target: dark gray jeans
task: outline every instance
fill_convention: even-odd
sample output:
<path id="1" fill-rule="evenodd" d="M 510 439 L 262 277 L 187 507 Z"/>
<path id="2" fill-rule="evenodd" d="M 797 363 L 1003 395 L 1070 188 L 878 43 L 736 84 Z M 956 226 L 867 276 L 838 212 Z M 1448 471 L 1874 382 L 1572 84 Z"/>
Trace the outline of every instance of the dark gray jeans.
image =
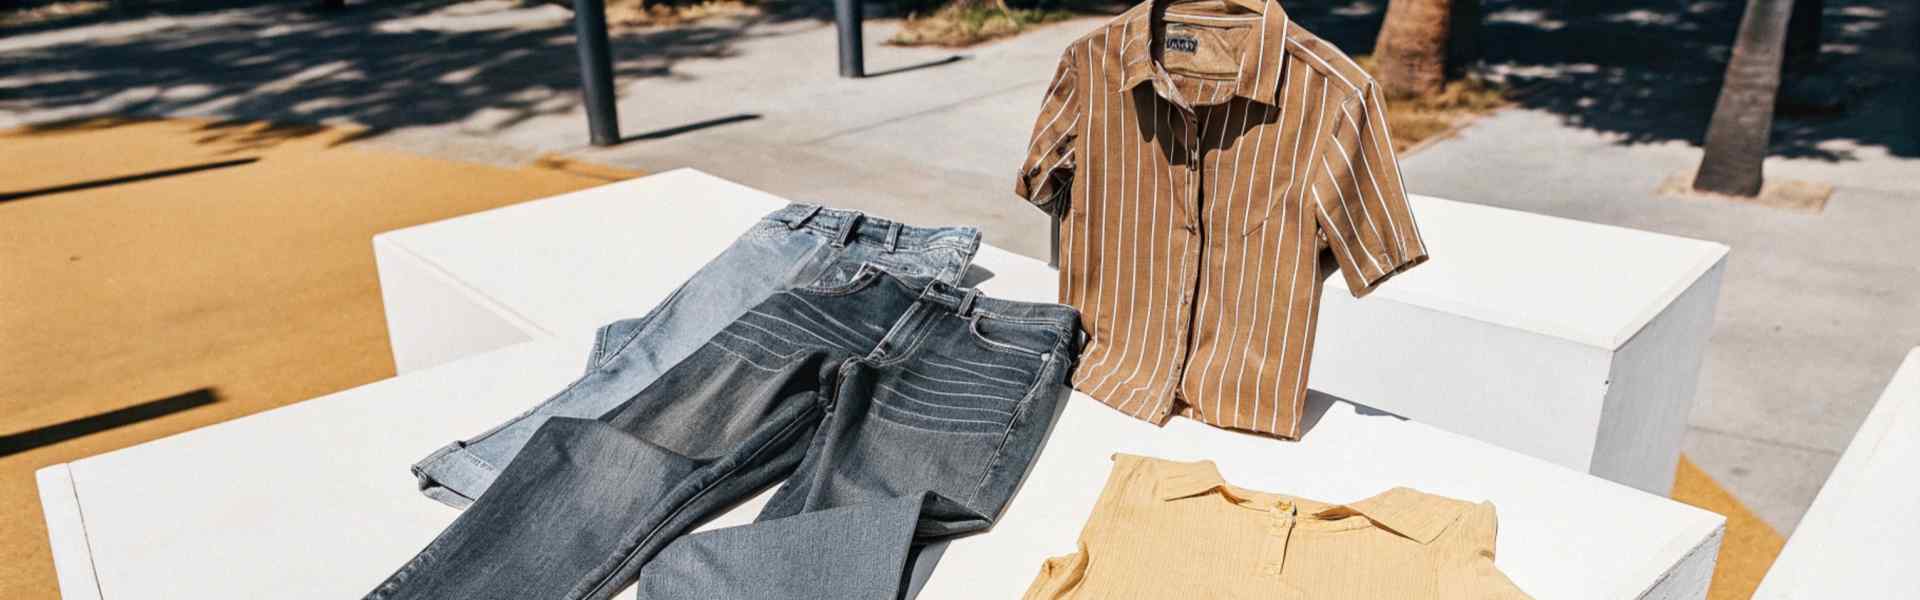
<path id="1" fill-rule="evenodd" d="M 608 598 L 637 579 L 644 599 L 891 599 L 900 595 L 914 545 L 985 529 L 996 519 L 1037 455 L 1067 390 L 1079 315 L 1067 306 L 993 300 L 940 281 L 901 277 L 868 266 L 843 284 L 778 292 L 715 335 L 693 354 L 600 419 L 551 418 L 542 426 L 486 492 L 442 534 L 367 597 L 372 598 Z M 687 531 L 769 485 L 785 481 L 753 524 L 685 536 Z"/>
<path id="2" fill-rule="evenodd" d="M 748 310 L 778 290 L 801 285 L 827 285 L 848 280 L 863 265 L 876 265 L 897 273 L 958 284 L 978 247 L 980 235 L 974 228 L 919 228 L 865 216 L 856 212 L 795 203 L 766 216 L 647 315 L 606 325 L 599 331 L 586 377 L 522 415 L 472 438 L 449 444 L 412 466 L 424 494 L 449 505 L 463 508 L 479 496 L 542 424 L 552 417 L 598 418 L 646 386 Z"/>

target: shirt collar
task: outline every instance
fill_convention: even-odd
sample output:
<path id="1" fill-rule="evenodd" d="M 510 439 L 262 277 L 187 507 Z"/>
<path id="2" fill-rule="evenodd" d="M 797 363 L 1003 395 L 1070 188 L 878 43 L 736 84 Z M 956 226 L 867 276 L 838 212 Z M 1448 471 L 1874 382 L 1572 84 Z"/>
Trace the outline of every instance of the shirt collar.
<path id="1" fill-rule="evenodd" d="M 1338 516 L 1344 513 L 1358 514 L 1386 529 L 1422 544 L 1432 543 L 1472 505 L 1464 501 L 1428 494 L 1405 487 L 1396 487 L 1364 500 L 1320 511 L 1317 516 Z"/>
<path id="2" fill-rule="evenodd" d="M 1472 505 L 1464 501 L 1428 494 L 1404 487 L 1395 487 L 1372 497 L 1348 504 L 1328 507 L 1311 514 L 1317 517 L 1336 517 L 1359 514 L 1380 527 L 1421 544 L 1427 544 L 1436 539 Z M 1230 494 L 1232 489 L 1223 479 L 1212 461 L 1174 462 L 1163 462 L 1162 475 L 1156 483 L 1155 497 L 1163 502 L 1204 495 L 1217 490 Z M 1302 501 L 1309 506 L 1315 503 Z"/>
<path id="3" fill-rule="evenodd" d="M 1259 36 L 1248 38 L 1242 49 L 1238 75 L 1234 87 L 1234 95 L 1273 106 L 1283 70 L 1290 19 L 1277 0 L 1264 0 Z M 1169 99 L 1178 98 L 1170 78 L 1158 60 L 1152 56 L 1153 34 L 1167 8 L 1187 0 L 1147 0 L 1129 10 L 1120 17 L 1123 41 L 1120 56 L 1123 78 L 1115 92 L 1127 92 L 1143 82 L 1152 81 L 1158 94 Z"/>
<path id="4" fill-rule="evenodd" d="M 1227 485 L 1212 461 L 1182 462 L 1162 461 L 1160 469 L 1163 473 L 1155 485 L 1155 495 L 1158 500 L 1167 501 L 1191 497 L 1208 493 Z"/>

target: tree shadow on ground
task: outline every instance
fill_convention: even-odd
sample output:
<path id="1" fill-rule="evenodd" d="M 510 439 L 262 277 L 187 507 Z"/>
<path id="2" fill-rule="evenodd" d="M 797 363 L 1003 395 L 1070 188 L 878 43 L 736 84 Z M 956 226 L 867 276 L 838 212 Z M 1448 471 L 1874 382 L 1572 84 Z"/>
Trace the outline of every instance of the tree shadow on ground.
<path id="1" fill-rule="evenodd" d="M 1700 143 L 1714 106 L 1745 2 L 1740 0 L 1484 0 L 1485 70 L 1504 79 L 1516 89 L 1516 105 L 1558 114 L 1568 125 L 1614 135 L 1620 144 Z M 1913 22 L 1895 18 L 1893 1 L 1827 0 L 1821 64 L 1850 100 L 1844 111 L 1829 115 L 1777 114 L 1772 138 L 1771 155 L 1839 161 L 1852 157 L 1851 147 L 1877 146 L 1898 157 L 1920 157 L 1920 86 L 1910 82 L 1919 74 L 1920 31 L 1907 31 Z M 1354 54 L 1370 53 L 1387 0 L 1299 1 L 1288 4 L 1289 12 L 1305 26 Z"/>
<path id="2" fill-rule="evenodd" d="M 358 4 L 343 13 L 314 12 L 299 4 L 214 0 L 206 2 L 154 2 L 148 8 L 90 14 L 54 22 L 0 28 L 0 111 L 31 115 L 45 127 L 68 127 L 97 115 L 200 115 L 297 123 L 349 121 L 369 128 L 351 139 L 373 137 L 395 128 L 455 124 L 474 131 L 500 130 L 542 115 L 566 113 L 577 108 L 578 74 L 568 11 L 536 2 L 423 0 Z M 1712 110 L 1744 1 L 1736 0 L 1485 0 L 1485 67 L 1517 88 L 1516 104 L 1557 114 L 1571 125 L 1614 135 L 1623 144 L 1701 141 Z M 1823 63 L 1852 99 L 1843 113 L 1817 117 L 1782 115 L 1775 122 L 1773 155 L 1846 161 L 1854 147 L 1877 146 L 1896 156 L 1920 156 L 1920 31 L 1893 16 L 1892 0 L 1828 0 Z M 712 19 L 665 28 L 626 32 L 613 38 L 616 80 L 675 77 L 674 64 L 688 59 L 728 57 L 755 25 L 831 18 L 831 3 L 824 0 L 766 1 L 759 16 Z M 1310 29 L 1356 55 L 1370 52 L 1387 0 L 1288 0 L 1287 12 Z"/>
<path id="3" fill-rule="evenodd" d="M 296 123 L 349 122 L 368 128 L 354 140 L 406 127 L 456 124 L 468 130 L 498 130 L 544 115 L 565 113 L 577 109 L 579 77 L 569 12 L 559 7 L 492 0 L 462 3 L 425 0 L 357 5 L 338 13 L 316 12 L 285 3 L 229 3 L 221 10 L 155 11 L 117 18 L 86 16 L 80 21 L 0 29 L 0 111 L 26 115 L 41 128 L 102 126 L 101 115 L 203 116 Z M 727 57 L 756 24 L 815 18 L 810 2 L 756 16 L 712 19 L 673 27 L 627 32 L 613 39 L 614 74 L 618 82 L 675 76 L 673 65 L 686 59 Z M 299 137 L 298 129 L 277 128 L 274 136 Z M 221 135 L 222 124 L 214 124 L 209 135 Z"/>

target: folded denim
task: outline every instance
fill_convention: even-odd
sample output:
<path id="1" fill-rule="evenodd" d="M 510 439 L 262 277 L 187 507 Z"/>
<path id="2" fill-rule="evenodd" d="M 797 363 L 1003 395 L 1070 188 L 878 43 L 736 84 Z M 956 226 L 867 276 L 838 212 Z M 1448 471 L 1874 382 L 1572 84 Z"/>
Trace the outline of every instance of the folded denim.
<path id="1" fill-rule="evenodd" d="M 865 216 L 858 212 L 795 204 L 770 213 L 644 317 L 615 322 L 599 330 L 585 377 L 523 414 L 474 437 L 445 446 L 417 462 L 412 469 L 424 494 L 458 509 L 478 498 L 545 420 L 555 417 L 598 418 L 646 387 L 670 367 L 686 358 L 716 333 L 774 292 L 793 286 L 830 286 L 847 282 L 865 264 L 908 276 L 958 284 L 977 250 L 980 236 L 974 228 L 921 228 Z"/>
<path id="2" fill-rule="evenodd" d="M 892 599 L 898 596 L 916 544 L 983 530 L 997 519 L 1037 455 L 1067 393 L 1079 315 L 1069 306 L 994 300 L 944 282 L 896 275 L 868 266 L 843 283 L 784 290 L 749 310 L 654 382 L 599 419 L 552 418 L 541 427 L 482 497 L 367 598 L 607 598 L 637 580 L 648 598 Z M 690 529 L 776 482 L 784 481 L 752 524 L 689 535 Z"/>

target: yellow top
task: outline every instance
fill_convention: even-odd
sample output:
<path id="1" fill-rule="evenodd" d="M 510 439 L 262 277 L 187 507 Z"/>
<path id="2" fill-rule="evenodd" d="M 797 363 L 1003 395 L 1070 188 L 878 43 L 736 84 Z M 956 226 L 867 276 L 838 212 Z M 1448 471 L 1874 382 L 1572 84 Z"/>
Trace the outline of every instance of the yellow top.
<path id="1" fill-rule="evenodd" d="M 1081 536 L 1078 552 L 1048 559 L 1024 596 L 1025 600 L 1222 599 L 1369 599 L 1510 600 L 1530 598 L 1494 567 L 1495 508 L 1398 487 L 1362 501 L 1336 506 L 1310 500 L 1243 489 L 1226 483 L 1210 461 L 1183 463 L 1118 453 L 1110 478 Z"/>

